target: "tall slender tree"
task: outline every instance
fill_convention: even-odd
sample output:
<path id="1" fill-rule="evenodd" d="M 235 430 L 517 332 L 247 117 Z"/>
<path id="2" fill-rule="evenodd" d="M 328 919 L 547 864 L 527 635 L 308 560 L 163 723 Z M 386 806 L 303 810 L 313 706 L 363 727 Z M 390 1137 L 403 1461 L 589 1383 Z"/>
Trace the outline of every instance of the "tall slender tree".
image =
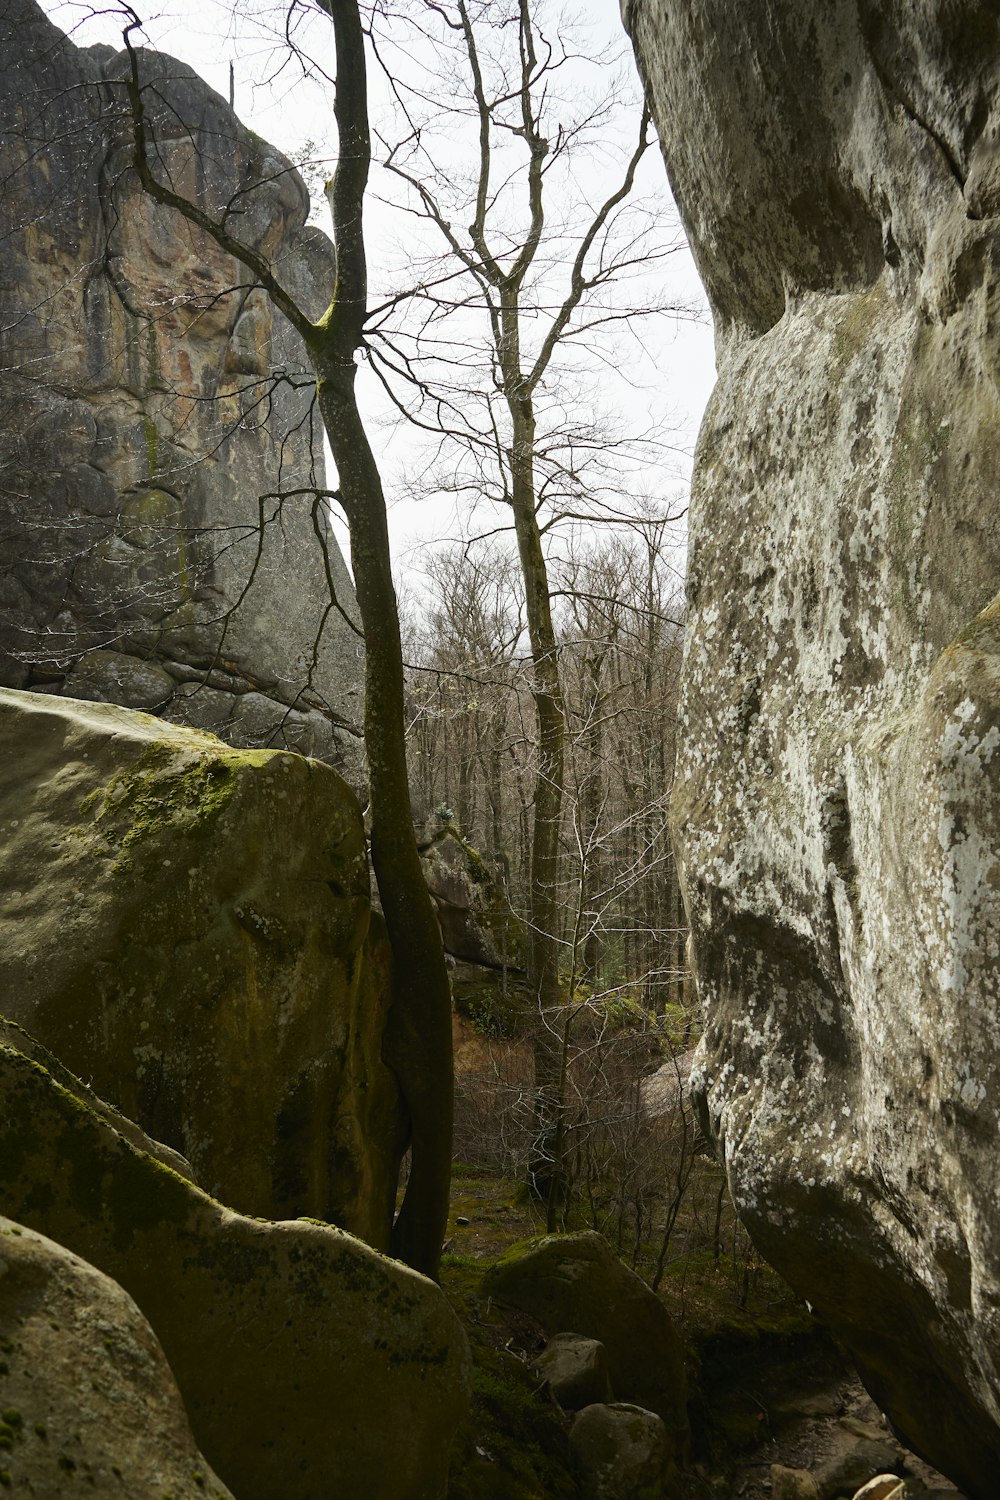
<path id="1" fill-rule="evenodd" d="M 532 672 L 535 754 L 531 806 L 531 869 L 527 903 L 528 979 L 541 1018 L 535 1050 L 537 1148 L 529 1176 L 536 1191 L 555 1205 L 563 1191 L 555 1102 L 559 1092 L 561 958 L 560 836 L 566 787 L 566 711 L 546 536 L 559 520 L 628 510 L 618 490 L 631 448 L 588 412 L 571 355 L 584 339 L 600 350 L 608 329 L 632 325 L 662 302 L 634 299 L 628 284 L 638 270 L 676 247 L 659 218 L 637 205 L 636 176 L 653 139 L 648 114 L 637 97 L 630 113 L 619 78 L 593 98 L 580 90 L 569 36 L 545 18 L 542 0 L 413 0 L 405 12 L 416 37 L 439 48 L 450 97 L 389 62 L 399 136 L 383 141 L 386 169 L 405 192 L 405 205 L 438 243 L 417 266 L 419 284 L 387 300 L 373 322 L 371 353 L 392 397 L 415 423 L 435 433 L 443 461 L 434 468 L 435 483 L 508 506 L 521 568 Z M 477 143 L 471 169 L 452 155 L 458 130 Z M 400 56 L 398 34 L 391 31 L 384 52 Z M 606 184 L 594 194 L 588 177 Z"/>
<path id="2" fill-rule="evenodd" d="M 397 1076 L 411 1121 L 411 1170 L 391 1239 L 393 1252 L 415 1268 L 436 1278 L 448 1212 L 452 1130 L 452 1083 L 450 991 L 438 923 L 423 877 L 412 821 L 405 749 L 403 665 L 381 477 L 358 406 L 355 361 L 364 340 L 368 307 L 364 207 L 371 157 L 364 30 L 357 0 L 319 0 L 331 22 L 336 62 L 332 104 L 338 139 L 337 165 L 328 193 L 336 258 L 336 277 L 325 313 L 316 321 L 310 319 L 269 261 L 239 240 L 239 215 L 214 217 L 177 190 L 162 169 L 157 146 L 155 91 L 148 95 L 140 51 L 133 42 L 141 19 L 131 10 L 124 34 L 129 63 L 126 87 L 133 140 L 133 166 L 145 191 L 157 202 L 181 214 L 241 264 L 303 338 L 316 378 L 317 399 L 337 470 L 337 490 L 313 497 L 318 529 L 328 498 L 340 505 L 348 522 L 358 606 L 366 643 L 365 735 L 371 803 L 371 856 L 392 951 L 392 1002 L 383 1054 Z"/>

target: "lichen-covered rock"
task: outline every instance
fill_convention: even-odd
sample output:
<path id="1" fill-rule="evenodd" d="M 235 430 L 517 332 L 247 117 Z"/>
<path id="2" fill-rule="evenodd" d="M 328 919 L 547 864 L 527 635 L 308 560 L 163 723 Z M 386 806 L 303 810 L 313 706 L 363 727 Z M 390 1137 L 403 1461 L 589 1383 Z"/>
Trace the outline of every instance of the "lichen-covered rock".
<path id="1" fill-rule="evenodd" d="M 237 751 L 204 734 L 115 707 L 0 689 L 0 992 L 6 1012 L 126 1115 L 188 1159 L 201 1186 L 244 1212 L 275 1218 L 307 1214 L 338 1223 L 380 1247 L 387 1243 L 403 1129 L 397 1085 L 379 1056 L 389 994 L 381 927 L 370 927 L 369 880 L 360 807 L 330 766 L 278 751 Z"/>
<path id="2" fill-rule="evenodd" d="M 659 1415 L 631 1404 L 591 1404 L 577 1414 L 570 1431 L 570 1445 L 579 1475 L 581 1500 L 662 1500 L 670 1450 L 666 1429 Z"/>
<path id="3" fill-rule="evenodd" d="M 8 1219 L 0 1218 L 0 1401 L 0 1485 L 14 1494 L 60 1500 L 83 1492 L 100 1500 L 145 1500 L 168 1495 L 174 1500 L 231 1500 L 231 1496 L 197 1449 L 177 1387 L 158 1341 L 133 1300 L 114 1281 L 60 1245 Z"/>
<path id="4" fill-rule="evenodd" d="M 470 1370 L 465 1334 L 438 1287 L 395 1261 L 388 1260 L 342 1231 L 309 1222 L 270 1223 L 233 1214 L 124 1138 L 31 1059 L 0 1044 L 0 1212 L 60 1242 L 120 1283 L 138 1304 L 162 1346 L 185 1403 L 198 1447 L 239 1500 L 317 1500 L 321 1497 L 370 1496 L 379 1500 L 440 1500 L 445 1493 L 449 1444 L 467 1406 Z"/>
<path id="5" fill-rule="evenodd" d="M 420 845 L 423 870 L 440 922 L 445 950 L 458 960 L 492 969 L 523 971 L 526 962 L 524 931 L 498 882 L 477 851 L 466 842 L 451 824 L 436 830 L 433 837 Z"/>
<path id="6" fill-rule="evenodd" d="M 324 485 L 322 450 L 311 408 L 315 388 L 301 341 L 240 266 L 173 210 L 152 204 L 130 168 L 125 55 L 105 46 L 79 49 L 48 21 L 34 0 L 5 0 L 0 10 L 0 175 L 4 197 L 3 275 L 0 291 L 0 682 L 133 706 L 211 729 L 235 744 L 287 746 L 329 759 L 356 776 L 363 665 L 358 636 L 330 601 L 327 562 L 340 609 L 354 615 L 352 585 L 321 505 L 306 490 Z M 263 256 L 312 317 L 324 311 L 332 284 L 332 249 L 322 232 L 306 225 L 309 195 L 290 162 L 239 123 L 227 103 L 177 60 L 146 52 L 142 72 L 155 168 L 172 184 Z"/>
<path id="7" fill-rule="evenodd" d="M 773 1500 L 820 1500 L 820 1492 L 814 1479 L 808 1470 L 793 1468 L 778 1464 L 772 1464 L 770 1468 L 771 1495 Z"/>
<path id="8" fill-rule="evenodd" d="M 717 321 L 719 379 L 699 437 L 691 506 L 688 628 L 673 816 L 706 1026 L 695 1078 L 739 1211 L 764 1254 L 812 1303 L 854 1353 L 871 1391 L 907 1442 L 978 1500 L 995 1495 L 1000 1462 L 1000 1227 L 996 1183 L 1000 1106 L 1000 618 L 1000 357 L 1000 11 L 986 0 L 889 6 L 865 0 L 632 0 L 626 13 L 672 179 Z"/>
<path id="9" fill-rule="evenodd" d="M 575 1333 L 600 1342 L 605 1347 L 611 1383 L 617 1398 L 634 1402 L 660 1415 L 667 1427 L 671 1459 L 682 1455 L 688 1441 L 687 1394 L 683 1348 L 664 1304 L 637 1276 L 615 1256 L 605 1238 L 592 1230 L 563 1235 L 550 1235 L 516 1244 L 485 1276 L 483 1292 L 499 1302 L 519 1309 L 535 1317 L 548 1334 Z"/>

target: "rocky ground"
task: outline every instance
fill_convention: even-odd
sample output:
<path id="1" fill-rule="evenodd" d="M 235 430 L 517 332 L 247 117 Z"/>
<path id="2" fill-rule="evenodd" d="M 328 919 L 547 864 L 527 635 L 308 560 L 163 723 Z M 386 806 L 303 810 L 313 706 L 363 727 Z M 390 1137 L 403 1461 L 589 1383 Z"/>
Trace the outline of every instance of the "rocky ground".
<path id="1" fill-rule="evenodd" d="M 749 1297 L 741 1299 L 731 1273 L 692 1254 L 685 1270 L 665 1285 L 665 1299 L 688 1344 L 692 1455 L 683 1477 L 685 1500 L 826 1500 L 852 1496 L 877 1473 L 893 1472 L 906 1479 L 905 1499 L 963 1500 L 948 1481 L 899 1444 L 832 1339 L 767 1269 L 756 1267 Z M 545 1339 L 531 1317 L 507 1313 L 480 1298 L 482 1274 L 516 1241 L 544 1229 L 515 1185 L 479 1171 L 457 1171 L 443 1283 L 470 1334 L 476 1368 L 473 1422 L 464 1437 L 466 1456 L 453 1473 L 453 1493 L 465 1500 L 489 1481 L 488 1493 L 509 1500 L 576 1495 L 565 1437 L 566 1421 L 530 1374 L 530 1365 Z"/>
<path id="2" fill-rule="evenodd" d="M 732 1475 L 717 1476 L 711 1487 L 714 1495 L 730 1500 L 812 1500 L 829 1494 L 841 1475 L 840 1493 L 849 1493 L 841 1484 L 852 1472 L 860 1475 L 876 1461 L 879 1451 L 878 1470 L 897 1472 L 907 1479 L 907 1495 L 923 1495 L 926 1500 L 962 1500 L 950 1483 L 895 1440 L 880 1412 L 855 1377 L 845 1372 L 842 1379 L 778 1408 L 771 1414 L 768 1434 L 758 1448 L 739 1461 Z M 815 1486 L 814 1494 L 803 1476 L 807 1474 Z"/>

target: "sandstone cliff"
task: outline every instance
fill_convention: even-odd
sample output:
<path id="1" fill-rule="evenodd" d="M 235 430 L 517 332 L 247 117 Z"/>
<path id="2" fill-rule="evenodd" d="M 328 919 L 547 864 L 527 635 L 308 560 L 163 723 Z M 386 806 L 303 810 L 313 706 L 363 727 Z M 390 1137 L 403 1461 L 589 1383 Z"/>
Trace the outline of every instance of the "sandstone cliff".
<path id="1" fill-rule="evenodd" d="M 674 814 L 706 1029 L 698 1066 L 705 1113 L 741 1212 L 761 1248 L 853 1349 L 871 1389 L 910 1443 L 980 1500 L 995 1494 L 1000 1462 L 1000 1230 L 996 1169 L 1000 1112 L 1000 755 L 1000 359 L 1000 17 L 986 0 L 929 0 L 898 8 L 859 0 L 635 0 L 626 14 L 680 204 L 717 321 L 719 379 L 699 438 L 691 517 L 689 626 Z"/>
<path id="2" fill-rule="evenodd" d="M 199 231 L 145 199 L 129 166 L 124 57 L 105 47 L 78 48 L 49 23 L 33 0 L 3 0 L 0 4 L 0 192 L 3 204 L 0 297 L 0 684 L 115 702 L 211 729 L 236 744 L 285 746 L 335 761 L 354 775 L 362 695 L 362 651 L 352 626 L 353 589 L 322 509 L 305 490 L 325 484 L 311 378 L 299 339 L 238 266 Z M 300 178 L 277 152 L 242 126 L 223 100 L 174 59 L 146 53 L 143 64 L 163 175 L 264 253 L 314 317 L 330 296 L 332 247 L 321 232 L 305 225 L 309 199 Z"/>

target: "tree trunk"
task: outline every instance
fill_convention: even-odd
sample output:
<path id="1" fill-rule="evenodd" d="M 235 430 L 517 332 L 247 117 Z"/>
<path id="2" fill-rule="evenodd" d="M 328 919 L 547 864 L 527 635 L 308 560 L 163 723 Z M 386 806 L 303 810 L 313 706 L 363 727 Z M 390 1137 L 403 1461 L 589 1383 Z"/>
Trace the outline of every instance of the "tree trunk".
<path id="1" fill-rule="evenodd" d="M 529 1165 L 529 1185 L 547 1204 L 559 1204 L 564 1194 L 564 1169 L 561 1146 L 561 1033 L 557 1015 L 561 1000 L 559 981 L 559 842 L 564 786 L 565 719 L 546 565 L 535 507 L 533 464 L 535 426 L 531 398 L 519 392 L 510 403 L 513 428 L 511 457 L 512 507 L 525 591 L 525 608 L 533 665 L 532 693 L 536 716 L 538 761 L 535 778 L 528 907 L 527 978 L 539 1013 L 534 1046 L 536 1099 L 533 1151 Z"/>
<path id="2" fill-rule="evenodd" d="M 404 1200 L 392 1232 L 391 1253 L 435 1278 L 448 1215 L 453 1103 L 450 989 L 438 922 L 423 876 L 413 828 L 406 759 L 402 657 L 381 481 L 354 399 L 354 362 L 320 375 L 319 401 L 338 472 L 343 506 L 348 519 L 358 604 L 366 641 L 365 739 L 370 779 L 372 861 L 392 951 L 392 998 L 382 1055 L 397 1077 L 410 1116 L 412 1157 Z"/>

